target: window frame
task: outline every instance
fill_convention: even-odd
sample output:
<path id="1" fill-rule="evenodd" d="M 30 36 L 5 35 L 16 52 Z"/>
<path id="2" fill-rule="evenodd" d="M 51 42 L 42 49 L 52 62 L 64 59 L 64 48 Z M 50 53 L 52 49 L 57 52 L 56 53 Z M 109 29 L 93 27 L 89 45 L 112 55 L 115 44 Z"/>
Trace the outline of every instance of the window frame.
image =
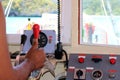
<path id="1" fill-rule="evenodd" d="M 81 18 L 79 14 L 81 14 L 81 7 L 82 5 L 80 3 L 81 0 L 72 0 L 72 40 L 71 53 L 88 53 L 103 54 L 115 54 L 113 53 L 119 54 L 120 52 L 120 48 L 119 50 L 120 46 L 115 46 L 105 45 L 107 46 L 103 45 L 89 45 L 85 44 L 87 45 L 82 44 L 81 45 L 79 41 L 80 37 L 80 33 L 81 33 L 79 26 L 83 23 L 80 23 Z"/>
<path id="2" fill-rule="evenodd" d="M 98 45 L 98 46 L 101 45 L 101 46 L 120 46 L 120 45 L 118 45 L 119 43 L 117 43 L 117 41 L 119 42 L 120 39 L 119 37 L 115 36 L 112 35 L 112 40 L 110 40 L 111 39 L 111 35 L 110 34 L 116 34 L 111 32 L 111 30 L 109 31 L 108 30 L 107 31 L 101 28 L 100 29 L 102 29 L 103 31 L 105 31 L 104 33 L 104 37 L 107 39 L 103 40 L 103 43 L 102 42 L 98 42 L 99 43 L 91 42 L 90 44 L 88 41 L 85 42 L 85 41 L 80 40 L 80 37 L 82 37 L 83 34 L 82 34 L 82 30 L 83 28 L 81 29 L 78 27 L 78 30 L 80 30 L 78 31 L 78 35 L 80 35 L 78 36 L 78 42 L 79 44 L 86 44 L 86 45 Z M 83 14 L 85 14 L 82 12 L 83 9 L 82 9 L 82 3 L 83 3 L 83 0 L 78 0 L 78 17 L 79 19 L 78 19 L 78 26 L 83 26 L 84 23 L 80 23 L 80 21 L 82 21 L 84 17 Z M 107 16 L 107 18 L 106 19 L 108 19 L 108 17 L 110 16 L 110 18 L 114 18 L 111 15 L 104 15 Z M 97 25 L 95 25 L 96 26 L 96 29 L 94 33 L 97 32 L 96 30 L 98 30 L 97 28 L 98 28 Z M 92 23 L 95 24 L 94 22 L 93 22 L 92 21 L 87 24 Z M 115 41 L 115 42 L 111 43 L 112 41 Z M 113 19 L 110 19 L 110 20 L 113 20 Z M 111 29 L 111 26 L 109 28 Z M 109 35 L 109 32 L 111 32 Z M 115 26 L 113 26 L 114 28 Z M 95 34 L 93 34 L 95 36 Z M 115 30 L 116 28 L 114 29 Z M 79 15 L 79 14 L 81 14 Z M 80 20 L 80 19 L 82 19 Z M 105 24 L 107 24 L 105 23 Z M 114 16 L 114 15 L 113 15 Z M 102 24 L 102 23 L 101 24 Z M 116 41 L 115 40 L 116 40 Z M 114 44 L 115 43 L 115 44 Z"/>

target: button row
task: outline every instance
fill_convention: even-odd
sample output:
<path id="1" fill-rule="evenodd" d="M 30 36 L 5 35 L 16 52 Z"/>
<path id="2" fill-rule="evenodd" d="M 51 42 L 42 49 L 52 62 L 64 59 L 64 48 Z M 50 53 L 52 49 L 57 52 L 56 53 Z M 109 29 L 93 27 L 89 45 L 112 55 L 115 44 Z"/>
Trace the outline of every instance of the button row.
<path id="1" fill-rule="evenodd" d="M 102 61 L 102 57 L 96 56 L 97 57 L 92 57 L 92 59 L 91 60 L 96 63 L 98 63 Z M 109 57 L 109 60 L 110 64 L 115 64 L 117 60 L 117 58 L 115 57 Z M 78 62 L 80 63 L 84 63 L 85 62 L 85 58 L 87 57 L 83 56 L 78 56 Z"/>

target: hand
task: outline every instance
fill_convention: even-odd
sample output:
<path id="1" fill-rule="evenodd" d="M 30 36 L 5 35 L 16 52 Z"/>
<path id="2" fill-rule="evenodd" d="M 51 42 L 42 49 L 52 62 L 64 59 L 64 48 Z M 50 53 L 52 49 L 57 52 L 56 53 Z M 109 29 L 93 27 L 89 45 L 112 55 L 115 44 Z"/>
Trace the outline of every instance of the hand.
<path id="1" fill-rule="evenodd" d="M 34 69 L 38 69 L 44 66 L 44 63 L 46 59 L 46 57 L 43 49 L 39 48 L 41 49 L 38 49 L 38 41 L 36 40 L 35 39 L 33 45 L 26 55 L 25 58 L 29 60 L 28 61 L 34 65 Z"/>

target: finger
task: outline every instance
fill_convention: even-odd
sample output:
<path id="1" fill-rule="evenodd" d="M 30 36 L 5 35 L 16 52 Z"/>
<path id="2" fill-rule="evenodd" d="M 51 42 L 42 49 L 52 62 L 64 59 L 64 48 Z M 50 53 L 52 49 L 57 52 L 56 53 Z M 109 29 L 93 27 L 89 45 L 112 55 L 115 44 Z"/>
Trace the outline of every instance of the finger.
<path id="1" fill-rule="evenodd" d="M 33 43 L 27 54 L 31 53 L 32 51 L 38 48 L 38 40 L 37 39 L 33 39 Z"/>
<path id="2" fill-rule="evenodd" d="M 43 53 L 43 57 L 47 58 L 46 57 L 46 56 L 43 48 L 39 48 L 39 52 L 42 53 Z"/>
<path id="3" fill-rule="evenodd" d="M 33 39 L 33 45 L 31 45 L 35 48 L 38 48 L 38 39 Z"/>

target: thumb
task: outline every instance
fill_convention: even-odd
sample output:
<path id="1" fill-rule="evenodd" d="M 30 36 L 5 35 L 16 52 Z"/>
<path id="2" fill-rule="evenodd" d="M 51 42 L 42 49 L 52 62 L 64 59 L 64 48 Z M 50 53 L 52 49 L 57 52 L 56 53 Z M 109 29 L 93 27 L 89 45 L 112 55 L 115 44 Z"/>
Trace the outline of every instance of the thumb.
<path id="1" fill-rule="evenodd" d="M 35 48 L 38 48 L 38 39 L 33 39 L 33 45 L 31 45 Z"/>

